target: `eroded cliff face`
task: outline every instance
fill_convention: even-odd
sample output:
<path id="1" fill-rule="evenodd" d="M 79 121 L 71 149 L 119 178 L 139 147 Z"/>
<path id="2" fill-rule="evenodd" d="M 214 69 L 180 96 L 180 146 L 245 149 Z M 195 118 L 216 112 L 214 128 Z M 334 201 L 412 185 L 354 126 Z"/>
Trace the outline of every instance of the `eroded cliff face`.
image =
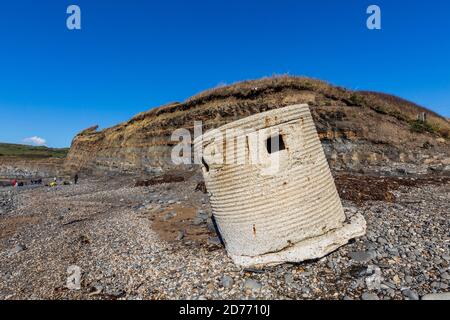
<path id="1" fill-rule="evenodd" d="M 450 126 L 447 120 L 427 110 L 427 127 L 415 126 L 414 119 L 425 110 L 414 104 L 392 96 L 367 92 L 356 92 L 333 86 L 321 81 L 294 77 L 279 77 L 245 82 L 226 87 L 210 90 L 193 97 L 182 103 L 174 103 L 139 114 L 127 122 L 98 132 L 95 127 L 83 131 L 75 137 L 65 163 L 66 173 L 87 172 L 100 174 L 158 172 L 174 168 L 171 158 L 172 147 L 179 142 L 171 141 L 171 136 L 174 130 L 184 128 L 193 131 L 194 121 L 202 121 L 204 131 L 256 113 L 294 104 L 305 103 L 309 105 L 328 160 L 334 170 L 369 170 L 373 167 L 382 170 L 414 171 L 441 170 L 448 171 L 450 167 L 450 147 L 448 137 Z"/>
<path id="2" fill-rule="evenodd" d="M 13 179 L 11 178 L 20 179 L 48 178 L 55 177 L 62 175 L 63 170 L 64 158 L 56 158 L 36 159 L 13 157 L 0 157 L 0 180 Z"/>

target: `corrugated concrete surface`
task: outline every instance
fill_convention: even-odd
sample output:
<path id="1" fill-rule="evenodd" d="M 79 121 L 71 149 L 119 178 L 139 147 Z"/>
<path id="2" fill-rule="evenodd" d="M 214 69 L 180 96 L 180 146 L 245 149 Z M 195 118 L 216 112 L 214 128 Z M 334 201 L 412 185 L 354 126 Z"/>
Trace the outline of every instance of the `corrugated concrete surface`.
<path id="1" fill-rule="evenodd" d="M 296 262 L 321 257 L 338 248 L 352 238 L 363 235 L 365 231 L 365 222 L 363 216 L 356 216 L 351 219 L 346 218 L 310 112 L 307 105 L 294 105 L 254 115 L 228 124 L 213 131 L 206 132 L 203 136 L 196 139 L 194 143 L 197 156 L 202 159 L 204 180 L 209 193 L 213 212 L 228 253 L 237 264 L 244 266 L 290 262 Z"/>

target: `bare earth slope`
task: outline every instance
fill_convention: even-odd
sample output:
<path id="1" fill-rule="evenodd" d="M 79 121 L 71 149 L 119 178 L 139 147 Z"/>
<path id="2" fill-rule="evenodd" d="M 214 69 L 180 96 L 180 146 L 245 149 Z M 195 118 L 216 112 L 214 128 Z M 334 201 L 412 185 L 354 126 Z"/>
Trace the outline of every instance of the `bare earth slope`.
<path id="1" fill-rule="evenodd" d="M 334 169 L 368 169 L 372 166 L 392 168 L 404 171 L 413 170 L 409 166 L 414 165 L 414 171 L 441 170 L 448 170 L 450 150 L 449 136 L 450 124 L 445 118 L 405 100 L 388 95 L 369 92 L 357 92 L 333 86 L 318 80 L 294 77 L 276 77 L 252 81 L 248 81 L 206 91 L 193 97 L 182 103 L 174 103 L 144 112 L 126 122 L 99 132 L 94 127 L 83 131 L 74 138 L 65 166 L 66 171 L 87 171 L 103 173 L 124 172 L 158 172 L 172 167 L 170 159 L 171 148 L 176 142 L 171 141 L 171 135 L 174 130 L 180 128 L 192 129 L 195 121 L 203 121 L 205 131 L 249 115 L 271 109 L 298 103 L 309 103 L 313 116 L 329 161 Z M 416 122 L 417 115 L 427 111 L 428 121 L 425 125 Z"/>

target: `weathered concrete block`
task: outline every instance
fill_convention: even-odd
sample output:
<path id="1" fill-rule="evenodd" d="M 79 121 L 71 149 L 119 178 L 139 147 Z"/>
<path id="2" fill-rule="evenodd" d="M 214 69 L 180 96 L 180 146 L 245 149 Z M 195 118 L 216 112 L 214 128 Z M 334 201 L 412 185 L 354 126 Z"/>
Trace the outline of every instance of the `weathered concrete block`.
<path id="1" fill-rule="evenodd" d="M 206 133 L 194 141 L 196 156 L 201 159 L 205 183 L 209 194 L 214 216 L 228 253 L 237 265 L 246 266 L 295 262 L 322 257 L 348 242 L 352 238 L 365 234 L 366 225 L 364 219 L 360 214 L 348 220 L 345 215 L 309 109 L 307 105 L 294 105 L 254 115 L 231 123 Z"/>

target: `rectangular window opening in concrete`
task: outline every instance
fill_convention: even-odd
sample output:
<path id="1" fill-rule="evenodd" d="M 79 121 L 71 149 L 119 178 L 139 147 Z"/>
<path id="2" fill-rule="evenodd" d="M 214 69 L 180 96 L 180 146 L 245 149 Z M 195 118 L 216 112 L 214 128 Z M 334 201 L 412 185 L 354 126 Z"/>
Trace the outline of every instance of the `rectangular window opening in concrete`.
<path id="1" fill-rule="evenodd" d="M 271 154 L 286 149 L 284 141 L 282 135 L 276 135 L 271 137 L 266 140 L 266 147 L 269 154 Z"/>

